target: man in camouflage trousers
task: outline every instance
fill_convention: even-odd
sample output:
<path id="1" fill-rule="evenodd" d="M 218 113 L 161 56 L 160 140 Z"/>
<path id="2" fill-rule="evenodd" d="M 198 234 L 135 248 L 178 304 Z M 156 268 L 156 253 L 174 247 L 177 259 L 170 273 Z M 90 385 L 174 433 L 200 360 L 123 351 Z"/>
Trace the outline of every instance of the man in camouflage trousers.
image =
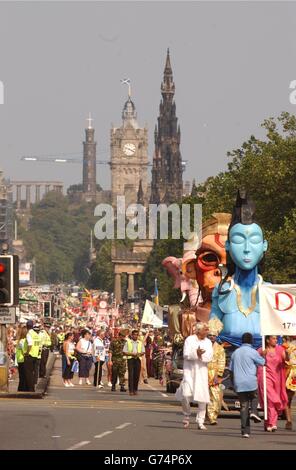
<path id="1" fill-rule="evenodd" d="M 111 391 L 116 391 L 116 385 L 118 376 L 119 377 L 120 391 L 122 392 L 126 392 L 125 386 L 126 360 L 125 356 L 123 354 L 123 348 L 125 344 L 125 336 L 126 336 L 124 331 L 119 331 L 119 337 L 113 340 L 110 345 L 109 352 L 109 362 L 112 367 L 112 386 Z"/>

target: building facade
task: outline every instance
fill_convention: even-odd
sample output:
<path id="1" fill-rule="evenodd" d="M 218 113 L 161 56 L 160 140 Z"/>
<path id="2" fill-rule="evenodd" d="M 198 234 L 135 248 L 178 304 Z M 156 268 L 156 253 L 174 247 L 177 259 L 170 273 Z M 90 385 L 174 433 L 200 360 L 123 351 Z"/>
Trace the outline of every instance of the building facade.
<path id="1" fill-rule="evenodd" d="M 122 114 L 122 124 L 120 128 L 112 127 L 110 136 L 111 144 L 111 182 L 112 204 L 115 208 L 117 200 L 117 196 L 124 195 L 126 199 L 126 205 L 138 202 L 138 192 L 140 187 L 147 200 L 148 170 L 148 131 L 146 127 L 140 127 L 137 121 L 137 116 L 136 109 L 129 92 L 128 100 L 125 103 Z"/>

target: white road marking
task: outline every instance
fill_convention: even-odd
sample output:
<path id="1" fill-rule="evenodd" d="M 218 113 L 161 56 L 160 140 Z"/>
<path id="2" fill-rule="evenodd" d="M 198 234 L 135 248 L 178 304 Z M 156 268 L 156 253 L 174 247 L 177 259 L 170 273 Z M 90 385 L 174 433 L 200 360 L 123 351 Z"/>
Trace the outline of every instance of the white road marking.
<path id="1" fill-rule="evenodd" d="M 157 389 L 148 384 L 147 386 L 154 391 L 159 391 Z"/>
<path id="2" fill-rule="evenodd" d="M 98 439 L 110 434 L 114 432 L 112 431 L 107 431 L 105 432 L 104 432 L 98 435 L 94 436 L 94 438 Z"/>
<path id="3" fill-rule="evenodd" d="M 132 424 L 133 423 L 128 423 L 130 422 L 126 423 L 125 423 L 116 427 L 115 429 L 123 429 L 128 426 Z"/>
<path id="4" fill-rule="evenodd" d="M 75 450 L 90 443 L 90 441 L 82 441 L 69 448 L 66 450 Z"/>
<path id="5" fill-rule="evenodd" d="M 60 438 L 62 436 L 56 435 L 54 436 L 51 437 L 53 438 Z"/>
<path id="6" fill-rule="evenodd" d="M 161 396 L 166 397 L 167 397 L 169 396 L 165 394 L 160 392 L 159 390 L 153 387 L 149 384 L 147 386 L 154 391 L 159 392 Z"/>

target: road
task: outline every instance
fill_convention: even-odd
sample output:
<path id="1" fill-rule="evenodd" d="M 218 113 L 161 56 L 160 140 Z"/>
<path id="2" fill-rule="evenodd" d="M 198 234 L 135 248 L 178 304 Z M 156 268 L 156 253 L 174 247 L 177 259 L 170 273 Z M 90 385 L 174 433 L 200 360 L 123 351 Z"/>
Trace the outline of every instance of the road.
<path id="1" fill-rule="evenodd" d="M 166 394 L 156 381 L 150 380 L 148 385 L 142 385 L 138 396 L 130 397 L 127 393 L 113 392 L 106 386 L 101 390 L 85 385 L 66 388 L 62 385 L 60 360 L 57 359 L 46 398 L 40 400 L 26 399 L 0 399 L 0 449 L 67 450 L 115 450 L 155 450 L 240 449 L 246 450 L 251 449 L 296 450 L 296 431 L 285 431 L 283 421 L 279 421 L 279 430 L 275 433 L 264 433 L 262 424 L 253 424 L 251 439 L 242 439 L 240 435 L 240 423 L 237 412 L 227 413 L 220 418 L 217 426 L 208 426 L 207 431 L 198 431 L 193 416 L 189 429 L 182 429 L 182 416 L 179 404 L 174 401 L 174 396 Z M 73 383 L 79 383 L 77 377 Z M 296 430 L 296 419 L 293 424 Z"/>

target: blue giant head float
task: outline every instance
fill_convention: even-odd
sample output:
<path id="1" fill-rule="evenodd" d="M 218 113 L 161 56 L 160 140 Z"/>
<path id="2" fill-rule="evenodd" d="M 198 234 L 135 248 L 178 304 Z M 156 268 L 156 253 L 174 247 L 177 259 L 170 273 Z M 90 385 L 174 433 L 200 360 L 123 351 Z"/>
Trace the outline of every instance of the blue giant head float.
<path id="1" fill-rule="evenodd" d="M 268 245 L 261 228 L 255 221 L 255 207 L 253 203 L 248 197 L 245 190 L 239 190 L 237 196 L 236 203 L 233 209 L 232 217 L 228 232 L 228 237 L 225 246 L 227 253 L 227 273 L 213 292 L 212 301 L 211 317 L 217 316 L 223 323 L 223 330 L 220 335 L 221 339 L 237 346 L 241 344 L 241 338 L 244 333 L 248 332 L 253 334 L 256 347 L 260 342 L 260 316 L 259 307 L 258 286 L 263 280 L 261 276 L 264 255 Z"/>

